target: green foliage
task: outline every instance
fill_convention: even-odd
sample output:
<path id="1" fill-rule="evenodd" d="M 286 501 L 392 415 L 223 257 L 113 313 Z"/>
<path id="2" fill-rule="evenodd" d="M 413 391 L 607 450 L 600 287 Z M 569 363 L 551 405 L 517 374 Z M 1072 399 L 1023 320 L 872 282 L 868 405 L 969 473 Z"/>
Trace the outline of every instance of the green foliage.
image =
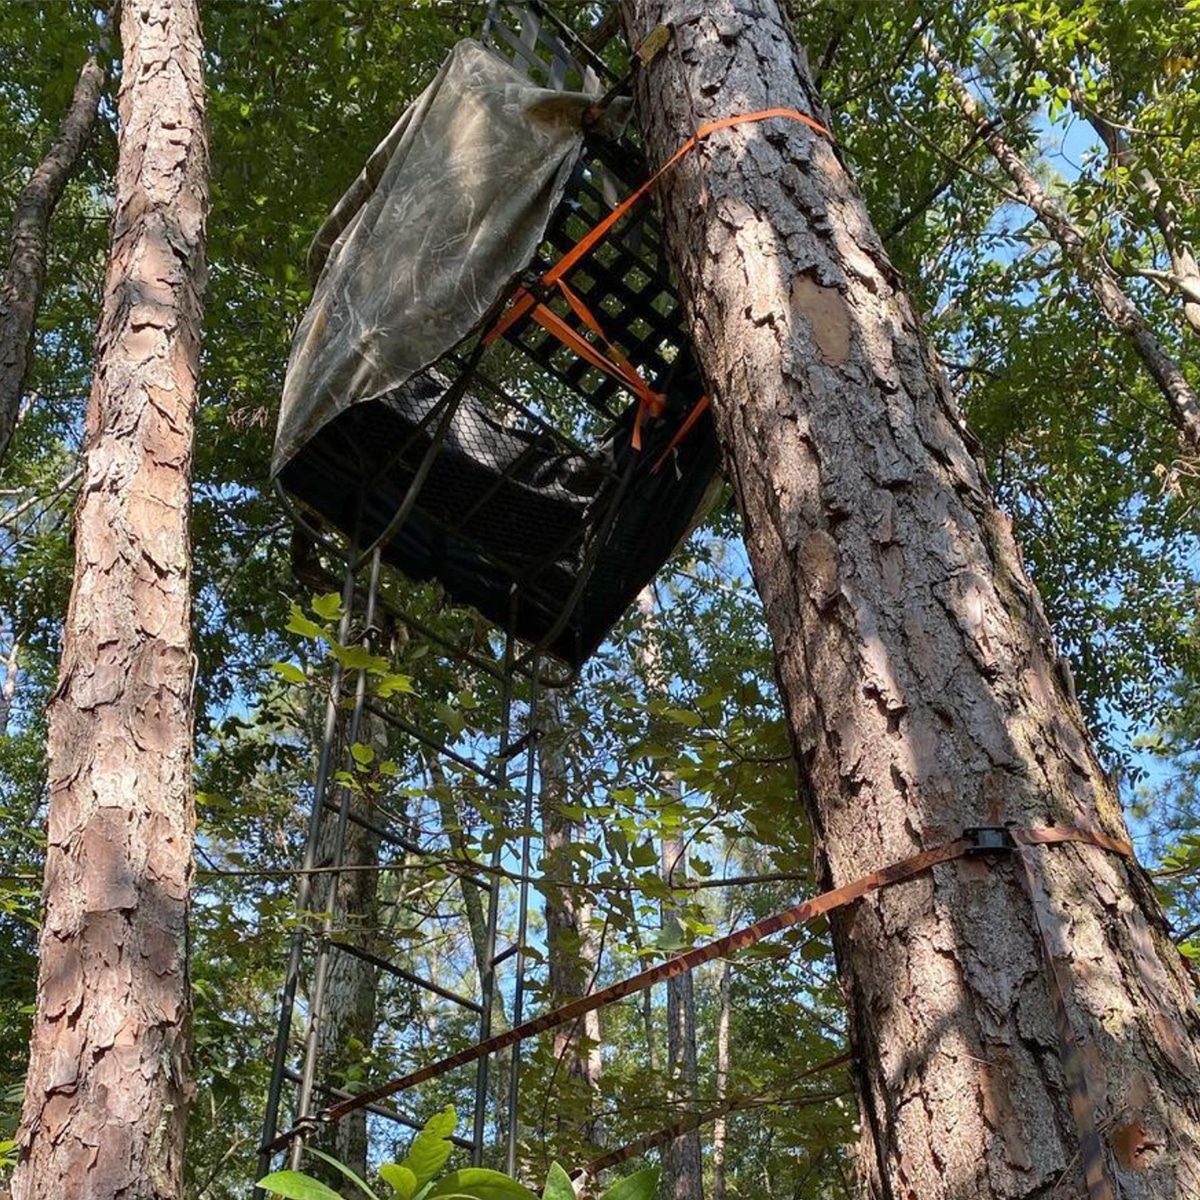
<path id="1" fill-rule="evenodd" d="M 1184 947 L 1200 943 L 1196 723 L 1189 706 L 1200 670 L 1196 484 L 1151 386 L 1037 222 L 997 190 L 1006 185 L 922 61 L 912 27 L 920 20 L 962 68 L 997 122 L 1112 264 L 1194 380 L 1197 360 L 1176 293 L 1144 274 L 1170 265 L 1135 168 L 1116 162 L 1087 131 L 1092 111 L 1115 118 L 1168 191 L 1185 238 L 1200 240 L 1196 5 L 1103 0 L 899 1 L 824 0 L 794 13 L 838 135 L 893 260 L 927 319 L 1023 546 L 1091 720 L 1106 734 L 1109 760 L 1143 767 L 1136 816 Z M 308 238 L 457 37 L 478 31 L 484 5 L 380 0 L 286 0 L 265 6 L 210 0 L 204 11 L 214 174 L 193 528 L 196 581 L 198 866 L 191 949 L 197 1094 L 188 1136 L 189 1195 L 234 1200 L 252 1172 L 288 937 L 300 922 L 292 871 L 303 854 L 316 744 L 334 666 L 412 723 L 472 755 L 493 752 L 500 698 L 494 681 L 388 629 L 366 650 L 342 625 L 336 566 L 317 579 L 294 577 L 287 522 L 266 486 L 271 434 L 291 331 L 311 292 L 303 264 Z M 577 959 L 600 944 L 597 984 L 790 903 L 818 886 L 768 645 L 732 505 L 726 502 L 660 577 L 658 638 L 668 694 L 651 697 L 635 667 L 642 634 L 633 613 L 562 699 L 566 783 L 556 809 L 571 838 L 535 895 L 526 955 L 533 1003 L 550 1003 L 543 903 L 561 887 L 585 918 L 559 945 Z M 43 710 L 56 681 L 59 629 L 71 577 L 70 521 L 107 237 L 116 119 L 112 98 L 55 220 L 30 403 L 4 468 L 0 518 L 34 502 L 0 531 L 0 650 L 19 646 L 17 687 L 0 763 L 0 1138 L 15 1127 L 34 991 L 45 797 Z M 854 1115 L 842 1075 L 797 1095 L 789 1080 L 845 1047 L 828 928 L 794 932 L 739 958 L 733 978 L 731 1094 L 782 1098 L 730 1117 L 730 1193 L 840 1198 Z M 457 840 L 423 872 L 380 870 L 378 910 L 347 918 L 344 930 L 455 991 L 478 984 L 469 938 L 453 933 L 468 907 L 455 872 L 511 844 L 522 819 L 514 788 L 489 789 L 451 762 L 438 777 L 412 742 L 362 733 L 338 782 L 412 834 Z M 611 1147 L 667 1124 L 663 998 L 606 1011 L 604 1075 L 591 1089 L 545 1038 L 526 1048 L 520 1160 L 551 1168 L 542 1200 L 573 1200 L 561 1162 L 586 1161 L 599 1117 Z M 93 4 L 9 4 L 0 28 L 0 225 L 7 229 L 18 190 L 50 142 L 96 28 Z M 378 983 L 379 1031 L 352 1041 L 333 1068 L 338 1085 L 358 1087 L 475 1038 L 472 1014 L 422 1011 L 408 983 Z M 384 588 L 442 635 L 488 657 L 496 640 L 472 615 L 448 609 L 435 589 L 391 581 Z M 715 1099 L 716 975 L 697 975 L 701 1101 Z M 403 1160 L 385 1167 L 380 1189 L 414 1200 L 447 1163 L 427 1175 Z M 443 1078 L 420 1092 L 423 1107 L 470 1103 L 469 1085 Z M 666 879 L 659 858 L 664 835 L 687 841 L 687 878 Z M 505 879 L 500 922 L 512 934 L 517 890 Z M 660 936 L 661 906 L 677 910 L 678 924 Z M 594 5 L 559 10 L 586 24 Z"/>
<path id="2" fill-rule="evenodd" d="M 451 1137 L 456 1123 L 455 1109 L 449 1106 L 424 1124 L 402 1161 L 382 1165 L 377 1173 L 390 1189 L 388 1200 L 538 1200 L 537 1195 L 509 1176 L 492 1169 L 476 1167 L 462 1168 L 440 1175 L 452 1150 Z M 296 1170 L 284 1170 L 265 1176 L 255 1185 L 287 1200 L 340 1200 L 339 1194 L 313 1177 Z M 649 1168 L 612 1184 L 600 1200 L 653 1200 L 659 1172 Z M 551 1164 L 541 1200 L 576 1200 L 569 1174 L 557 1163 Z M 369 1200 L 383 1199 L 349 1167 L 326 1154 L 309 1147 L 310 1152 L 346 1177 Z"/>

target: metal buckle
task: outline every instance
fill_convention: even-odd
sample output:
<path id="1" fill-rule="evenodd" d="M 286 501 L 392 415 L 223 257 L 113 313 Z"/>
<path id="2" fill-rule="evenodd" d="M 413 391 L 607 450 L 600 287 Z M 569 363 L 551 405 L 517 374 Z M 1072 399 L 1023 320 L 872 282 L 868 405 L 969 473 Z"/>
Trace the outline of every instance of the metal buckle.
<path id="1" fill-rule="evenodd" d="M 1009 829 L 1001 826 L 976 826 L 963 829 L 963 838 L 973 843 L 966 850 L 967 856 L 984 855 L 1015 851 L 1016 844 Z"/>

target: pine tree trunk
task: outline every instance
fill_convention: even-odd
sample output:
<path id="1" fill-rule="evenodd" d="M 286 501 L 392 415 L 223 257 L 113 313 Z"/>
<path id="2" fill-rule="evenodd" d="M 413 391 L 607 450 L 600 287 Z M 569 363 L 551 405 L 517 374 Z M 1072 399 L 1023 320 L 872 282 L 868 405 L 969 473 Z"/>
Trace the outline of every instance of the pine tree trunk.
<path id="1" fill-rule="evenodd" d="M 330 948 L 324 1006 L 317 1035 L 318 1079 L 344 1087 L 353 1081 L 347 1077 L 369 1055 L 375 1036 L 378 974 L 377 966 L 335 945 Z M 379 836 L 363 825 L 348 820 L 340 855 L 335 842 L 343 789 L 335 788 L 330 790 L 331 805 L 323 814 L 315 861 L 318 867 L 337 865 L 352 868 L 337 874 L 332 904 L 334 940 L 372 952 L 379 922 L 378 895 Z M 362 1109 L 321 1130 L 318 1146 L 364 1177 L 368 1172 L 368 1138 L 367 1113 Z M 377 715 L 365 710 L 357 741 L 373 748 L 378 762 L 387 757 L 386 725 Z M 373 792 L 366 786 L 349 790 L 349 814 L 373 822 L 377 819 Z M 317 876 L 312 901 L 315 912 L 325 912 L 330 905 L 329 875 Z M 344 1177 L 329 1168 L 320 1173 L 334 1188 L 346 1186 Z M 343 728 L 335 761 L 346 762 L 345 736 L 348 714 L 342 714 Z"/>
<path id="2" fill-rule="evenodd" d="M 697 1111 L 697 1057 L 694 989 L 692 976 L 689 972 L 667 981 L 667 1069 L 670 1079 L 668 1090 L 672 1122 L 683 1120 Z M 700 1131 L 698 1127 L 685 1130 L 669 1142 L 664 1163 L 665 1188 L 671 1200 L 703 1200 L 703 1169 Z M 642 646 L 640 656 L 648 694 L 665 696 L 665 678 L 660 658 L 659 635 L 655 618 L 655 595 L 651 585 L 641 590 L 637 601 L 641 619 Z M 661 859 L 664 878 L 670 887 L 683 883 L 687 877 L 686 844 L 677 833 L 664 832 L 661 841 Z M 677 906 L 665 902 L 661 907 L 662 926 L 672 944 L 680 942 L 682 933 Z M 658 782 L 661 789 L 681 804 L 682 794 L 678 779 L 668 772 L 660 772 Z"/>
<path id="3" fill-rule="evenodd" d="M 22 394 L 31 359 L 35 320 L 46 273 L 47 234 L 51 217 L 88 143 L 108 73 L 100 54 L 92 54 L 82 66 L 70 104 L 55 141 L 22 190 L 15 207 L 8 263 L 0 279 L 0 464 L 4 459 L 20 413 Z M 105 16 L 102 28 L 102 54 L 107 58 L 111 20 Z"/>
<path id="4" fill-rule="evenodd" d="M 588 994 L 594 986 L 599 960 L 599 946 L 591 928 L 592 906 L 570 882 L 547 882 L 540 887 L 544 895 L 548 968 L 548 1008 L 558 1007 Z M 565 744 L 568 733 L 562 714 L 562 697 L 550 691 L 542 702 L 543 737 L 538 745 L 543 853 L 540 872 L 550 881 L 573 881 L 577 874 L 571 847 L 580 834 L 576 823 L 562 811 L 570 802 Z M 592 1118 L 602 1071 L 600 1011 L 590 1013 L 555 1035 L 554 1054 L 568 1082 L 555 1084 L 559 1130 L 596 1145 L 604 1144 L 603 1122 Z M 582 1123 L 561 1117 L 575 1107 L 586 1111 L 587 1117 Z"/>
<path id="5" fill-rule="evenodd" d="M 967 825 L 1065 823 L 1125 833 L 1118 800 L 1095 758 L 1038 598 L 967 439 L 954 401 L 856 191 L 828 141 L 796 120 L 779 118 L 719 131 L 679 165 L 661 187 L 668 240 L 744 520 L 749 556 L 762 594 L 802 783 L 829 884 L 840 885 L 958 835 Z M 870 1197 L 933 1200 L 1040 1197 L 1083 1194 L 1075 1130 L 1031 895 L 1051 933 L 1055 963 L 1069 981 L 1066 1013 L 1086 1055 L 1090 1094 L 1123 1200 L 1180 1200 L 1200 1194 L 1200 1069 L 1194 996 L 1144 872 L 1118 857 L 1085 845 L 1032 849 L 1037 883 L 1025 886 L 1016 856 L 953 861 L 855 903 L 832 922 L 855 1048 L 863 1134 L 859 1169 Z M 705 120 L 780 106 L 822 116 L 805 61 L 773 0 L 748 7 L 726 0 L 696 10 L 684 0 L 629 0 L 622 6 L 635 45 L 658 25 L 674 21 L 675 48 L 656 55 L 636 77 L 637 95 L 649 158 L 660 164 Z"/>
<path id="6" fill-rule="evenodd" d="M 177 1200 L 181 1197 L 183 1133 L 188 1100 L 188 998 L 185 935 L 193 840 L 189 494 L 199 352 L 208 168 L 199 19 L 193 0 L 145 0 L 126 6 L 122 23 L 124 58 L 119 104 L 121 131 L 111 249 L 85 437 L 85 475 L 76 515 L 74 581 L 66 620 L 60 679 L 49 709 L 49 825 L 38 997 L 13 1193 L 16 1200 Z"/>

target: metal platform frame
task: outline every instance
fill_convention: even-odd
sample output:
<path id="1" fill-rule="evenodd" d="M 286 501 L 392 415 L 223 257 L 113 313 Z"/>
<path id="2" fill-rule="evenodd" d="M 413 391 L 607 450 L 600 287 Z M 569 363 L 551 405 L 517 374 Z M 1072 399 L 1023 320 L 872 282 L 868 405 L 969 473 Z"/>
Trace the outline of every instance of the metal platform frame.
<path id="1" fill-rule="evenodd" d="M 260 1176 L 275 1167 L 280 1149 L 293 1168 L 320 1125 L 324 1104 L 351 1094 L 322 1079 L 318 1050 L 334 954 L 353 953 L 422 992 L 478 1016 L 479 1040 L 491 1034 L 502 969 L 511 970 L 512 1021 L 521 1023 L 526 991 L 526 918 L 530 897 L 531 846 L 536 805 L 539 689 L 566 684 L 571 675 L 550 670 L 543 649 L 569 622 L 630 475 L 593 453 L 594 469 L 607 473 L 606 508 L 555 627 L 535 645 L 520 645 L 515 632 L 517 600 L 538 594 L 540 568 L 519 571 L 499 559 L 489 564 L 511 579 L 513 617 L 504 633 L 504 652 L 494 659 L 447 639 L 407 609 L 386 586 L 385 548 L 421 503 L 423 487 L 468 386 L 566 453 L 588 455 L 581 442 L 498 382 L 486 363 L 483 341 L 477 337 L 438 364 L 455 382 L 389 460 L 397 461 L 428 437 L 402 503 L 369 544 L 325 527 L 317 515 L 297 505 L 279 488 L 280 499 L 298 527 L 342 569 L 340 644 L 354 640 L 373 651 L 382 612 L 445 655 L 492 679 L 500 694 L 500 718 L 491 755 L 482 763 L 406 720 L 393 706 L 368 695 L 366 671 L 351 681 L 335 663 L 326 706 L 296 905 L 301 918 L 290 941 L 259 1158 Z M 467 877 L 487 900 L 485 964 L 477 996 L 460 995 L 336 934 L 337 879 L 344 868 L 347 830 L 365 819 L 353 811 L 351 789 L 337 780 L 342 764 L 333 762 L 340 720 L 345 722 L 345 753 L 357 741 L 368 712 L 427 753 L 454 763 L 513 805 L 521 833 L 507 852 L 520 860 L 515 941 L 499 949 L 502 846 L 492 849 L 491 871 Z M 669 286 L 656 222 L 645 213 L 629 223 L 573 277 L 572 285 L 620 328 L 631 356 L 661 377 L 669 373 L 684 343 L 677 300 Z M 599 56 L 542 4 L 491 4 L 482 39 L 544 86 L 611 93 L 616 81 Z M 529 276 L 539 274 L 628 192 L 643 170 L 636 148 L 629 145 L 621 172 L 610 149 L 589 144 L 590 152 L 576 174 L 575 188 Z M 612 418 L 615 382 L 573 355 L 528 321 L 506 334 L 504 352 L 557 383 L 581 405 L 581 421 Z M 488 1142 L 491 1060 L 484 1057 L 475 1072 L 471 1136 L 454 1140 L 480 1164 Z M 520 1046 L 512 1048 L 507 1093 L 497 1125 L 505 1128 L 504 1165 L 516 1171 Z M 318 849 L 333 820 L 333 860 L 325 869 L 329 897 L 322 913 L 310 913 Z M 427 849 L 408 840 L 384 820 L 368 825 L 381 842 L 417 859 Z M 402 1127 L 420 1127 L 414 1116 L 390 1104 L 369 1106 L 369 1113 Z M 445 532 L 460 533 L 475 513 L 474 507 Z M 281 1132 L 281 1117 L 290 1090 L 292 1119 Z M 304 1029 L 296 1058 L 295 1029 L 303 1017 Z M 439 519 L 422 508 L 422 516 L 436 525 Z"/>
<path id="2" fill-rule="evenodd" d="M 262 1139 L 264 1148 L 276 1141 L 285 1088 L 295 1088 L 293 1121 L 289 1130 L 287 1162 L 296 1168 L 305 1144 L 317 1130 L 323 1101 L 347 1097 L 351 1093 L 319 1081 L 318 1043 L 323 1022 L 331 958 L 336 952 L 353 954 L 425 992 L 477 1015 L 480 1040 L 491 1035 L 500 967 L 513 961 L 512 1005 L 514 1022 L 522 1019 L 525 989 L 525 917 L 528 907 L 535 792 L 539 666 L 536 652 L 521 671 L 515 639 L 509 633 L 500 662 L 490 661 L 447 640 L 380 593 L 381 558 L 378 546 L 365 558 L 354 546 L 346 547 L 338 642 L 372 648 L 381 609 L 447 656 L 488 674 L 499 685 L 501 700 L 500 726 L 494 756 L 483 765 L 412 725 L 383 702 L 368 697 L 366 672 L 357 671 L 348 697 L 346 673 L 335 662 L 328 697 L 297 899 L 298 911 L 309 913 L 318 847 L 331 819 L 334 823 L 333 862 L 324 867 L 329 883 L 325 909 L 301 922 L 291 938 Z M 381 842 L 415 858 L 430 851 L 380 822 L 369 822 L 351 809 L 351 788 L 337 782 L 333 752 L 339 721 L 346 722 L 346 755 L 357 740 L 368 711 L 426 751 L 471 770 L 484 784 L 502 794 L 510 792 L 515 777 L 521 779 L 517 813 L 511 814 L 522 830 L 519 840 L 518 927 L 514 943 L 502 949 L 497 947 L 501 892 L 499 873 L 465 876 L 487 899 L 486 963 L 478 999 L 457 993 L 335 935 L 336 877 L 345 864 L 346 833 L 351 823 L 368 826 Z M 488 1118 L 489 1059 L 477 1065 L 471 1137 L 453 1139 L 470 1152 L 473 1165 L 482 1162 Z M 510 1072 L 505 1160 L 511 1170 L 515 1163 L 518 1130 L 515 1118 L 519 1063 L 515 1055 Z M 290 1063 L 302 973 L 310 980 L 304 1009 L 306 1020 L 298 1067 Z M 375 1105 L 371 1113 L 414 1130 L 421 1122 L 393 1106 Z M 260 1155 L 260 1174 L 272 1169 L 273 1152 L 265 1148 Z M 362 633 L 355 638 L 353 614 L 362 614 Z M 492 854 L 492 869 L 500 867 L 501 846 Z M 340 547 L 323 537 L 322 546 L 335 554 Z M 517 704 L 517 690 L 524 690 L 524 704 Z"/>

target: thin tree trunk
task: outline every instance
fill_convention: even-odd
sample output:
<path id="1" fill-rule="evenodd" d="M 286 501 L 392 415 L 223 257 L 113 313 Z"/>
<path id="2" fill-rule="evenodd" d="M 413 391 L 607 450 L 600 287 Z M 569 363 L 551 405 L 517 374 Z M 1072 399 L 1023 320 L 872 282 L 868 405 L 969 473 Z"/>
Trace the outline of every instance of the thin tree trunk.
<path id="1" fill-rule="evenodd" d="M 335 945 L 331 947 L 323 1010 L 317 1035 L 318 1077 L 339 1086 L 347 1086 L 346 1075 L 369 1055 L 375 1036 L 378 971 L 375 965 Z M 337 873 L 333 902 L 335 939 L 374 952 L 378 923 L 378 870 L 358 869 Z M 379 836 L 363 825 L 348 820 L 340 856 L 335 841 L 338 822 L 336 807 L 324 812 L 316 854 L 316 865 L 376 868 L 379 864 Z M 368 1173 L 368 1133 L 366 1110 L 352 1113 L 335 1125 L 321 1129 L 318 1146 L 360 1174 Z M 373 748 L 378 761 L 387 755 L 386 728 L 381 718 L 364 710 L 358 741 Z M 375 796 L 369 785 L 349 790 L 349 814 L 373 822 L 376 812 Z M 330 904 L 329 876 L 318 876 L 312 902 L 315 911 L 325 912 Z M 331 1187 L 345 1187 L 344 1177 L 331 1170 L 321 1172 Z M 338 808 L 342 802 L 342 788 L 331 790 L 331 799 Z M 345 728 L 336 761 L 345 761 Z"/>
<path id="2" fill-rule="evenodd" d="M 542 885 L 545 904 L 549 1007 L 558 1007 L 588 994 L 594 986 L 599 960 L 599 946 L 591 928 L 592 906 L 570 883 Z M 541 872 L 550 880 L 573 880 L 577 874 L 571 850 L 579 835 L 578 824 L 563 813 L 570 801 L 566 741 L 569 733 L 563 718 L 561 694 L 551 691 L 543 699 L 543 736 L 538 746 L 543 850 Z M 602 1069 L 600 1011 L 587 1014 L 577 1024 L 555 1034 L 555 1059 L 565 1064 L 567 1078 L 578 1090 L 577 1102 L 589 1112 L 587 1118 L 575 1130 L 594 1145 L 604 1145 L 603 1123 L 593 1117 Z M 568 1132 L 572 1123 L 559 1118 L 560 1131 Z"/>
<path id="3" fill-rule="evenodd" d="M 1058 667 L 1049 628 L 1010 531 L 968 449 L 956 406 L 857 192 L 827 140 L 797 121 L 777 118 L 718 131 L 663 182 L 666 236 L 745 522 L 747 548 L 766 613 L 800 776 L 829 885 L 842 885 L 980 825 L 1067 823 L 1125 835 L 1118 798 L 1091 750 L 1080 711 Z M 1123 1200 L 1183 1200 L 1200 1194 L 1200 1063 L 1194 993 L 1144 872 L 1119 857 L 1085 845 L 1030 849 L 1036 879 L 1027 885 L 1015 854 L 949 863 L 857 902 L 832 922 L 858 1066 L 862 1135 L 859 1170 L 874 1200 L 1022 1200 L 1082 1192 L 1079 1146 L 1038 928 L 1049 929 L 1054 965 L 1069 982 L 1065 1015 L 1084 1049 L 1090 1097 Z M 663 163 L 702 121 L 780 107 L 824 117 L 804 59 L 774 1 L 716 0 L 698 17 L 687 0 L 627 0 L 622 6 L 635 46 L 656 26 L 673 23 L 680 53 L 658 54 L 635 78 L 645 143 L 652 163 Z"/>
<path id="4" fill-rule="evenodd" d="M 14 632 L 9 650 L 4 659 L 4 675 L 3 682 L 0 686 L 0 737 L 7 736 L 13 701 L 14 703 L 19 673 L 19 661 L 21 645 L 19 637 Z"/>
<path id="5" fill-rule="evenodd" d="M 80 71 L 71 102 L 53 145 L 31 176 L 17 200 L 13 220 L 8 263 L 0 279 L 0 460 L 2 464 L 18 420 L 24 384 L 31 362 L 35 320 L 46 273 L 47 234 L 49 222 L 67 184 L 78 165 L 93 128 L 101 94 L 106 84 L 111 16 L 104 17 L 100 51 L 90 56 Z"/>
<path id="6" fill-rule="evenodd" d="M 697 1057 L 695 1003 L 693 976 L 689 971 L 667 982 L 667 1067 L 670 1078 L 668 1098 L 677 1117 L 697 1112 Z M 665 1160 L 666 1187 L 671 1200 L 704 1200 L 703 1167 L 700 1130 L 698 1126 L 685 1130 L 668 1144 Z M 671 881 L 686 879 L 685 843 L 678 836 L 663 836 L 662 857 L 664 876 Z M 663 926 L 672 943 L 681 941 L 682 933 L 678 911 L 668 903 L 663 910 Z M 679 791 L 678 780 L 667 781 L 677 796 Z"/>
<path id="7" fill-rule="evenodd" d="M 124 58 L 119 104 L 121 127 L 112 241 L 85 437 L 85 477 L 75 521 L 75 576 L 66 620 L 58 689 L 50 702 L 48 761 L 49 823 L 38 995 L 13 1195 L 19 1200 L 180 1200 L 183 1136 L 188 1100 L 188 992 L 185 938 L 193 836 L 189 493 L 200 340 L 208 168 L 200 25 L 194 0 L 145 0 L 127 6 L 122 19 Z"/>
<path id="8" fill-rule="evenodd" d="M 667 981 L 667 1070 L 669 1075 L 668 1098 L 675 1116 L 696 1112 L 697 1059 L 694 983 L 690 972 Z M 665 1184 L 670 1200 L 703 1200 L 703 1165 L 699 1127 L 690 1127 L 669 1142 L 665 1159 Z M 666 691 L 655 617 L 655 595 L 649 584 L 638 595 L 642 634 L 641 663 L 649 694 L 662 696 Z M 661 842 L 662 874 L 670 887 L 687 880 L 686 843 L 677 833 L 664 832 Z M 661 920 L 670 944 L 681 942 L 682 930 L 677 906 L 663 902 Z M 659 772 L 659 787 L 677 802 L 683 801 L 679 781 L 669 772 Z"/>
<path id="9" fill-rule="evenodd" d="M 971 124 L 1003 170 L 1008 174 L 1023 201 L 1039 218 L 1093 294 L 1107 319 L 1127 338 L 1168 403 L 1171 419 L 1179 426 L 1192 452 L 1200 452 L 1200 402 L 1177 362 L 1160 343 L 1144 316 L 1123 289 L 1103 256 L 1089 250 L 1085 236 L 1059 204 L 1055 202 L 980 107 L 948 60 L 943 56 L 929 37 L 922 39 L 927 56 L 941 74 L 965 119 Z"/>
<path id="10" fill-rule="evenodd" d="M 461 817 L 451 786 L 438 756 L 434 754 L 428 757 L 428 766 L 441 822 L 453 855 L 465 859 L 467 855 L 467 842 L 459 824 Z M 487 918 L 481 890 L 464 876 L 460 880 L 460 892 L 472 945 L 478 978 L 482 979 L 487 969 Z"/>
<path id="11" fill-rule="evenodd" d="M 726 960 L 721 966 L 718 993 L 719 1006 L 716 1045 L 716 1095 L 718 1110 L 727 1102 L 730 1064 L 730 1035 L 732 963 Z M 712 1140 L 712 1200 L 726 1200 L 726 1173 L 725 1169 L 728 1134 L 727 1114 L 723 1110 L 714 1122 Z"/>

